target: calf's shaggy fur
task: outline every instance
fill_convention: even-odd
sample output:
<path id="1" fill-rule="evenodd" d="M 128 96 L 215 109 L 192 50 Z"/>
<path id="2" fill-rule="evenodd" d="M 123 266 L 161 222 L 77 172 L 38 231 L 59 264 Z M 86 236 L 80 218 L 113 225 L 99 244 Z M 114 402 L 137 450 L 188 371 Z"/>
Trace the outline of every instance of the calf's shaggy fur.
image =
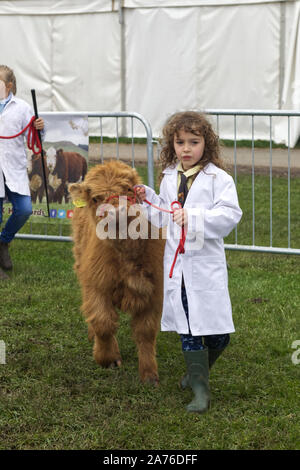
<path id="1" fill-rule="evenodd" d="M 163 259 L 164 241 L 160 235 L 159 239 L 143 239 L 119 238 L 118 225 L 115 239 L 99 239 L 96 233 L 96 226 L 100 219 L 108 214 L 103 210 L 99 218 L 99 207 L 113 195 L 134 197 L 133 186 L 141 183 L 136 171 L 122 162 L 112 161 L 111 162 L 93 167 L 86 175 L 84 182 L 69 185 L 69 190 L 73 200 L 79 199 L 85 202 L 84 207 L 75 207 L 72 221 L 74 246 L 75 268 L 82 291 L 82 311 L 89 326 L 89 337 L 94 339 L 94 357 L 97 363 L 103 367 L 121 366 L 121 357 L 116 337 L 118 325 L 118 309 L 131 315 L 131 326 L 138 353 L 140 379 L 144 382 L 158 384 L 158 374 L 156 358 L 156 338 L 159 327 L 162 308 L 163 286 Z M 116 208 L 117 222 L 119 215 L 119 200 L 114 198 L 108 201 Z M 127 212 L 130 205 L 129 201 L 124 207 Z M 131 215 L 127 220 L 129 224 L 132 219 Z"/>

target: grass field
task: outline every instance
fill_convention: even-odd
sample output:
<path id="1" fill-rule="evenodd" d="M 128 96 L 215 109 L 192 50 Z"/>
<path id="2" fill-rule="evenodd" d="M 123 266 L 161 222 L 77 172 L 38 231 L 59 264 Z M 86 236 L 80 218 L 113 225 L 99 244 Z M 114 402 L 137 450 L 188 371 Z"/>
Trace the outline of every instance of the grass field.
<path id="1" fill-rule="evenodd" d="M 1 283 L 2 299 L 0 310 L 0 339 L 6 344 L 6 364 L 0 364 L 0 449 L 187 449 L 300 449 L 299 416 L 300 412 L 299 393 L 300 364 L 291 357 L 298 357 L 292 345 L 300 339 L 299 290 L 300 278 L 299 257 L 292 256 L 236 252 L 227 252 L 230 291 L 233 308 L 236 333 L 231 335 L 231 343 L 214 367 L 211 374 L 212 408 L 206 415 L 187 414 L 184 407 L 192 398 L 191 390 L 181 391 L 178 386 L 179 377 L 185 372 L 179 337 L 174 333 L 159 333 L 157 343 L 160 384 L 158 389 L 141 385 L 138 378 L 136 349 L 131 337 L 129 317 L 121 313 L 118 338 L 123 359 L 122 369 L 106 370 L 98 367 L 92 358 L 92 347 L 87 338 L 87 328 L 80 314 L 81 294 L 72 267 L 73 263 L 71 243 L 45 242 L 14 240 L 11 250 L 14 266 L 10 281 Z M 279 178 L 274 183 L 275 198 L 273 206 L 273 231 L 279 244 L 284 244 L 286 239 L 286 180 Z M 259 217 L 256 227 L 256 236 L 261 243 L 268 242 L 268 177 L 256 178 L 257 190 L 256 202 Z M 237 180 L 244 216 L 237 233 L 247 243 L 251 229 L 251 201 L 250 176 L 244 175 Z M 293 244 L 299 248 L 299 221 L 296 216 L 300 200 L 299 181 L 293 181 L 292 202 L 295 213 L 292 220 Z M 227 240 L 232 243 L 233 234 Z"/>
<path id="2" fill-rule="evenodd" d="M 270 148 L 270 140 L 262 140 L 256 139 L 253 143 L 252 140 L 236 140 L 236 147 L 252 147 L 253 144 L 257 148 Z M 147 144 L 147 138 L 118 137 L 118 142 L 121 143 L 132 144 L 132 142 L 135 144 Z M 100 136 L 90 136 L 89 141 L 90 144 L 101 143 L 113 143 L 117 142 L 117 139 L 104 136 L 103 135 L 102 140 Z M 220 139 L 220 144 L 227 147 L 234 147 L 235 143 L 234 140 L 224 139 Z M 286 144 L 278 144 L 272 141 L 272 148 L 287 148 Z M 300 148 L 300 140 L 299 138 L 294 148 Z M 159 141 L 159 137 L 154 137 L 154 140 Z"/>

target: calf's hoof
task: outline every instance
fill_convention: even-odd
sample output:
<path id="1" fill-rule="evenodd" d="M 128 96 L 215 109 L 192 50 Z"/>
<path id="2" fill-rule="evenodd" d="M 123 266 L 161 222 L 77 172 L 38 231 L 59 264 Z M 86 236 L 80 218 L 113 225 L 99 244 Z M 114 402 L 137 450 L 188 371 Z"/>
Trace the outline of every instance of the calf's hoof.
<path id="1" fill-rule="evenodd" d="M 97 350 L 94 349 L 93 355 L 95 360 L 97 364 L 104 368 L 116 368 L 121 366 L 121 357 L 117 354 L 112 354 L 114 353 L 108 354 L 104 354 L 98 350 L 96 349 Z"/>
<path id="2" fill-rule="evenodd" d="M 120 359 L 114 359 L 116 360 L 111 359 L 105 360 L 94 357 L 94 358 L 98 365 L 99 365 L 104 368 L 116 369 L 117 368 L 121 367 L 122 362 L 121 361 Z"/>
<path id="3" fill-rule="evenodd" d="M 150 375 L 146 375 L 146 376 L 141 378 L 142 383 L 153 386 L 154 387 L 158 387 L 159 385 L 159 379 L 157 375 L 153 375 L 154 374 Z"/>
<path id="4" fill-rule="evenodd" d="M 108 365 L 108 368 L 114 369 L 116 368 L 120 368 L 122 363 L 120 359 L 113 361 L 112 363 Z"/>

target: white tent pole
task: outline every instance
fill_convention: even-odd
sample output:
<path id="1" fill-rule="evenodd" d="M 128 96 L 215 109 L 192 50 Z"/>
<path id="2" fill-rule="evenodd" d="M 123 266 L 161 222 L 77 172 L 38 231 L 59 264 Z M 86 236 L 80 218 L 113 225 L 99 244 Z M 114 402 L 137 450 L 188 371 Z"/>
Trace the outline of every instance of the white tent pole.
<path id="1" fill-rule="evenodd" d="M 279 57 L 279 82 L 278 109 L 282 109 L 282 102 L 283 90 L 284 80 L 285 62 L 286 30 L 286 2 L 280 2 L 280 34 Z"/>
<path id="2" fill-rule="evenodd" d="M 51 106 L 51 111 L 55 111 L 54 98 L 54 78 L 53 80 L 54 74 L 54 37 L 53 39 L 54 33 L 54 16 L 50 16 L 51 29 L 50 38 L 51 43 L 50 56 L 50 90 L 51 96 L 50 100 Z"/>
<path id="3" fill-rule="evenodd" d="M 119 12 L 120 34 L 120 48 L 121 46 L 120 55 L 120 77 L 121 99 L 121 111 L 125 112 L 126 110 L 126 52 L 126 48 L 125 25 L 125 17 L 124 4 L 124 0 L 119 0 Z M 121 119 L 121 136 L 127 136 L 126 119 Z"/>

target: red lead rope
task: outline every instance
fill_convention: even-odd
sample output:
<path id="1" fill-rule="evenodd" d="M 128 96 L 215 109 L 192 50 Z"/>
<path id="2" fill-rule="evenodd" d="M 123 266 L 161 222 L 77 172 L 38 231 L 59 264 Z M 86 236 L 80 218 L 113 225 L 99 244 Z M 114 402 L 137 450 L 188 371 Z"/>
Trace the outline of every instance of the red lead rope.
<path id="1" fill-rule="evenodd" d="M 182 226 L 181 233 L 181 237 L 179 242 L 170 271 L 169 276 L 169 278 L 172 278 L 173 274 L 174 267 L 177 259 L 178 253 L 182 254 L 186 252 L 184 246 L 186 238 L 186 231 L 184 227 L 185 226 Z M 179 209 L 182 208 L 181 202 L 177 201 L 173 201 L 171 204 L 171 210 L 164 209 L 151 203 L 151 202 L 146 199 L 143 201 L 145 202 L 153 207 L 158 210 L 172 214 L 174 213 L 174 205 L 176 205 L 177 204 Z M 135 204 L 137 199 L 136 194 L 136 190 L 137 188 L 135 186 L 134 190 L 134 194 L 135 194 L 134 198 L 130 197 L 131 196 L 126 196 L 129 201 L 133 204 Z M 120 195 L 113 195 L 108 198 L 107 197 L 106 203 L 108 203 L 111 199 L 120 197 L 118 196 Z"/>
<path id="2" fill-rule="evenodd" d="M 182 254 L 186 252 L 184 246 L 186 238 L 186 232 L 183 224 L 181 231 L 181 237 L 177 248 L 175 254 L 173 262 L 170 270 L 169 277 L 170 278 L 172 278 L 173 274 L 174 267 L 177 259 L 178 253 Z M 144 202 L 145 202 L 158 210 L 173 214 L 174 212 L 174 205 L 178 205 L 178 209 L 182 208 L 181 202 L 177 201 L 173 201 L 171 204 L 171 208 L 172 210 L 163 209 L 153 204 L 145 198 Z"/>
<path id="3" fill-rule="evenodd" d="M 12 139 L 17 137 L 24 133 L 28 129 L 29 129 L 27 139 L 27 145 L 30 150 L 36 155 L 40 153 L 41 153 L 42 149 L 41 143 L 39 138 L 37 129 L 34 126 L 35 116 L 33 116 L 30 121 L 24 129 L 17 134 L 12 136 L 0 136 L 0 139 Z"/>

